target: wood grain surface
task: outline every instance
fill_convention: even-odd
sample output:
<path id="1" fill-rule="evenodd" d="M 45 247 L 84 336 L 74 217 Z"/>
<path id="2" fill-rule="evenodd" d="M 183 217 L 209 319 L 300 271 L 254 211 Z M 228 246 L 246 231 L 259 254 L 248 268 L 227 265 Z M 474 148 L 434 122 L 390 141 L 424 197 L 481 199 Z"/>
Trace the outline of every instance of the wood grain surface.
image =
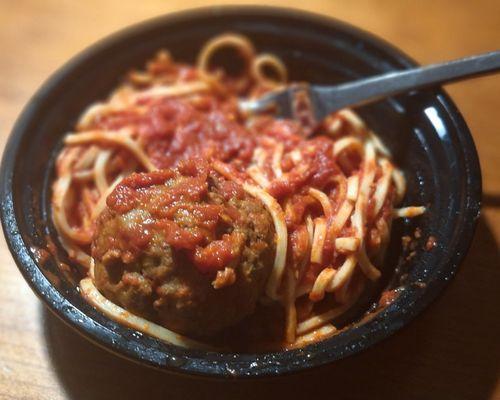
<path id="1" fill-rule="evenodd" d="M 407 327 L 386 341 L 363 353 L 327 367 L 300 375 L 263 382 L 215 382 L 169 375 L 142 367 L 114 356 L 86 341 L 47 312 L 31 291 L 16 267 L 0 234 L 0 399 L 56 399 L 212 398 L 216 397 L 225 399 L 298 398 L 373 399 L 500 399 L 500 259 L 499 255 L 500 221 L 500 75 L 451 85 L 447 89 L 460 108 L 474 136 L 482 163 L 484 194 L 483 211 L 472 247 L 458 274 L 438 301 Z M 48 75 L 72 56 L 101 37 L 137 21 L 175 10 L 223 2 L 194 0 L 118 0 L 114 1 L 94 0 L 0 0 L 0 150 L 4 146 L 10 130 L 22 107 Z M 339 18 L 379 35 L 402 49 L 421 63 L 429 63 L 500 48 L 500 1 L 437 0 L 421 1 L 376 0 L 370 1 L 298 0 L 280 1 L 268 0 L 262 3 L 302 8 Z"/>

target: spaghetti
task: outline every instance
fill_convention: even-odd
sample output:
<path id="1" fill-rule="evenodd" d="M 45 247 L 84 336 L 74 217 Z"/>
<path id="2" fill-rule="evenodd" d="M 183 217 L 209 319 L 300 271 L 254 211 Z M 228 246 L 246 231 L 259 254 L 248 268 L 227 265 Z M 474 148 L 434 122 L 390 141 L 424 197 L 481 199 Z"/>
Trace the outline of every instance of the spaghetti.
<path id="1" fill-rule="evenodd" d="M 237 100 L 242 97 L 256 97 L 286 84 L 288 74 L 284 63 L 272 54 L 258 54 L 249 39 L 235 34 L 224 34 L 209 41 L 201 51 L 196 66 L 175 63 L 167 51 L 160 51 L 143 71 L 132 71 L 125 83 L 111 94 L 107 101 L 90 106 L 82 115 L 75 131 L 64 138 L 64 147 L 58 157 L 52 202 L 53 220 L 68 256 L 81 266 L 84 277 L 81 282 L 81 293 L 90 303 L 110 318 L 175 344 L 190 347 L 203 345 L 123 309 L 104 297 L 96 288 L 92 244 L 96 234 L 96 221 L 109 204 L 109 196 L 121 187 L 122 180 L 135 172 L 154 172 L 176 167 L 187 159 L 203 159 L 222 179 L 232 182 L 262 204 L 270 215 L 274 228 L 274 261 L 261 297 L 262 307 L 279 303 L 284 313 L 282 335 L 277 341 L 284 347 L 301 346 L 335 334 L 337 330 L 332 321 L 355 304 L 366 282 L 376 280 L 382 275 L 378 266 L 388 242 L 392 218 L 417 216 L 425 212 L 425 207 L 394 208 L 404 197 L 405 181 L 402 172 L 395 167 L 385 146 L 353 111 L 346 109 L 331 115 L 322 124 L 313 138 L 306 139 L 299 122 L 275 119 L 272 115 L 243 115 L 238 111 Z M 215 64 L 218 54 L 230 47 L 244 65 L 237 73 L 229 73 Z M 238 279 L 232 268 L 220 264 L 210 290 L 224 290 Z"/>

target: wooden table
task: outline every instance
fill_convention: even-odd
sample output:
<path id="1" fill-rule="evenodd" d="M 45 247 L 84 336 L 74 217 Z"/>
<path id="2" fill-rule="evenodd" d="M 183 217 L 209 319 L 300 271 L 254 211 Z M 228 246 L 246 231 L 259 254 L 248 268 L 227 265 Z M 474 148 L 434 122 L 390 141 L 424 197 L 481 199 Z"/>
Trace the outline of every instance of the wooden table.
<path id="1" fill-rule="evenodd" d="M 283 394 L 303 399 L 322 394 L 331 398 L 460 399 L 500 399 L 499 369 L 500 365 L 500 262 L 498 247 L 500 233 L 500 75 L 449 86 L 448 90 L 462 111 L 474 135 L 483 168 L 484 190 L 483 212 L 472 247 L 460 271 L 441 298 L 427 311 L 399 333 L 368 351 L 328 367 L 298 376 L 266 382 L 209 382 L 168 375 L 141 367 L 113 356 L 89 343 L 49 314 L 35 297 L 17 270 L 2 237 L 0 241 L 0 399 L 131 399 L 149 395 L 171 399 L 178 398 L 278 398 Z M 196 0 L 144 1 L 122 0 L 111 1 L 89 0 L 78 2 L 47 0 L 2 0 L 0 7 L 0 149 L 4 145 L 13 122 L 28 99 L 51 72 L 84 47 L 113 31 L 140 20 L 179 9 L 221 2 Z M 398 46 L 422 63 L 427 63 L 497 49 L 500 44 L 500 1 L 435 0 L 429 1 L 370 1 L 296 0 L 280 1 L 268 0 L 264 3 L 305 8 L 344 20 L 375 33 Z"/>

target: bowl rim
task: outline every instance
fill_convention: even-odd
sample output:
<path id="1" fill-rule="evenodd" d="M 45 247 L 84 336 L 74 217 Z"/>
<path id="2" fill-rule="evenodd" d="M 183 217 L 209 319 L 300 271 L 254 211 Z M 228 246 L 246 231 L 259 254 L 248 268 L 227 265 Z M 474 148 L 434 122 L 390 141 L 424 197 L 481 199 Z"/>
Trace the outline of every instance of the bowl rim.
<path id="1" fill-rule="evenodd" d="M 316 25 L 335 27 L 348 34 L 368 42 L 388 54 L 407 68 L 418 65 L 415 61 L 391 44 L 375 35 L 349 24 L 327 16 L 299 9 L 268 6 L 242 5 L 218 6 L 193 8 L 166 14 L 137 23 L 119 30 L 89 46 L 74 56 L 47 79 L 26 104 L 14 125 L 4 149 L 0 171 L 0 215 L 7 244 L 17 266 L 31 288 L 53 314 L 91 341 L 103 348 L 129 360 L 165 371 L 209 377 L 264 377 L 276 376 L 318 367 L 356 353 L 388 337 L 407 324 L 426 307 L 434 301 L 448 283 L 450 279 L 440 279 L 426 290 L 426 296 L 421 296 L 406 313 L 401 315 L 398 323 L 376 331 L 364 339 L 363 344 L 355 347 L 346 347 L 341 354 L 330 354 L 326 357 L 316 357 L 310 360 L 302 349 L 270 354 L 268 365 L 259 368 L 243 367 L 227 357 L 216 367 L 209 364 L 177 364 L 169 359 L 161 363 L 144 350 L 139 354 L 120 340 L 111 336 L 117 333 L 105 328 L 74 305 L 48 281 L 33 259 L 18 230 L 14 206 L 12 189 L 15 164 L 21 141 L 26 132 L 26 128 L 40 106 L 60 83 L 66 79 L 75 68 L 106 49 L 146 30 L 157 28 L 166 23 L 183 22 L 209 15 L 221 17 L 233 14 L 246 15 L 257 15 L 302 19 Z M 458 108 L 443 90 L 438 89 L 435 97 L 446 112 L 457 133 L 457 137 L 464 160 L 467 181 L 465 198 L 467 202 L 456 247 L 464 251 L 451 253 L 445 271 L 450 277 L 454 275 L 471 244 L 480 210 L 481 196 L 481 172 L 477 152 L 470 132 Z M 304 362 L 298 363 L 287 362 L 298 353 Z M 377 319 L 383 319 L 387 313 L 387 309 L 377 315 Z M 285 354 L 290 355 L 280 362 L 276 359 Z"/>

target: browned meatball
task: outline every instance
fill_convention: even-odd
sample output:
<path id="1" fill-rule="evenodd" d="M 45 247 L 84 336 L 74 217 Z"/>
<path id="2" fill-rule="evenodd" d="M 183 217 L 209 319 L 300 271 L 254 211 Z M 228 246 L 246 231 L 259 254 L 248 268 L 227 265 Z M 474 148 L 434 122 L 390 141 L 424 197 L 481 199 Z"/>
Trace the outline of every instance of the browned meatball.
<path id="1" fill-rule="evenodd" d="M 136 314 L 158 322 L 174 331 L 192 336 L 206 336 L 232 325 L 253 312 L 257 301 L 261 295 L 272 265 L 274 250 L 274 228 L 271 217 L 259 201 L 247 195 L 239 185 L 225 180 L 202 163 L 189 161 L 182 164 L 177 172 L 169 170 L 145 174 L 135 174 L 123 181 L 107 199 L 107 207 L 98 220 L 92 248 L 95 265 L 95 278 L 98 289 L 109 299 Z"/>

